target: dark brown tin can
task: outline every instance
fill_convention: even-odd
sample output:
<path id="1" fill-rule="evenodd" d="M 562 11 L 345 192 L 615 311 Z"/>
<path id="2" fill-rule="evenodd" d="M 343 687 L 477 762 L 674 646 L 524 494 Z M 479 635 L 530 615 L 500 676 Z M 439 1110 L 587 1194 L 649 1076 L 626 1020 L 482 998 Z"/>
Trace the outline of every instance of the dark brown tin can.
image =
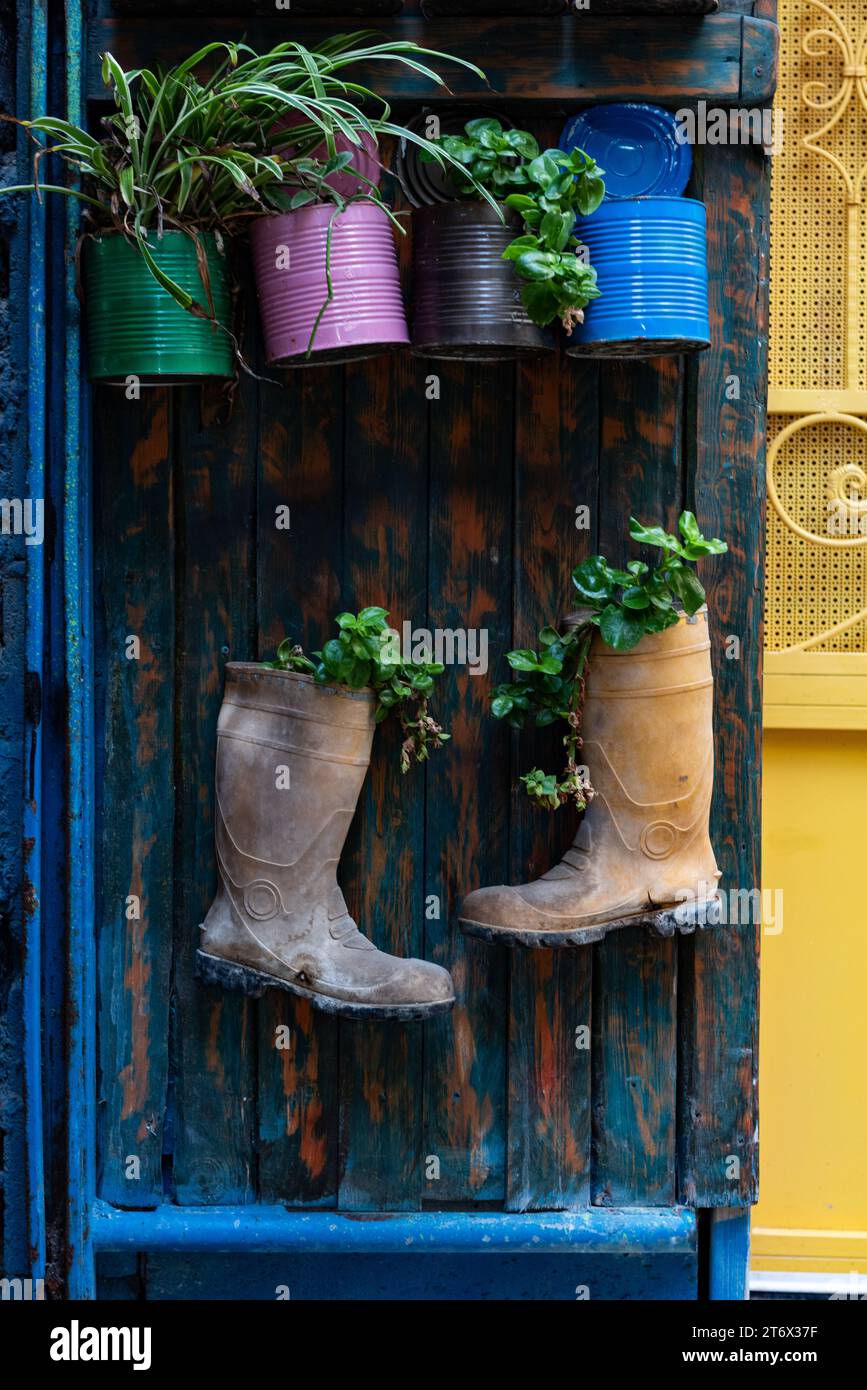
<path id="1" fill-rule="evenodd" d="M 505 210 L 505 222 L 501 221 L 495 208 L 483 201 L 454 201 L 415 209 L 412 214 L 413 270 L 412 348 L 420 356 L 485 361 L 509 359 L 554 350 L 553 331 L 534 325 L 521 302 L 521 283 L 511 262 L 501 259 L 506 246 L 522 231 L 518 215 Z"/>

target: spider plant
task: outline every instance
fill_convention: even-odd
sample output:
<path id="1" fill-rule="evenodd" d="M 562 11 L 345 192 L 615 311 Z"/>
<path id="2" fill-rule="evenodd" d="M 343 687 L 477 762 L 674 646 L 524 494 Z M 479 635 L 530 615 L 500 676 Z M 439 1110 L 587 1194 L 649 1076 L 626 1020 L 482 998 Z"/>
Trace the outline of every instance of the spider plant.
<path id="1" fill-rule="evenodd" d="M 427 147 L 430 142 L 392 121 L 390 105 L 369 87 L 353 80 L 347 69 L 394 61 L 442 87 L 447 84 L 424 59 L 443 59 L 485 76 L 475 65 L 404 40 L 380 41 L 375 31 L 361 30 L 332 37 L 313 50 L 285 41 L 262 55 L 245 43 L 210 42 L 167 70 L 124 69 L 109 52 L 103 56 L 102 75 L 115 109 L 100 120 L 101 136 L 52 116 L 21 122 L 35 137 L 48 136 L 34 157 L 34 183 L 3 188 L 0 192 L 55 192 L 81 200 L 90 216 L 90 230 L 111 229 L 127 238 L 142 256 L 152 276 L 183 308 L 209 319 L 213 315 L 161 269 L 153 255 L 154 239 L 166 229 L 182 230 L 198 242 L 198 234 L 209 230 L 234 236 L 250 218 L 300 205 L 310 197 L 330 196 L 326 173 L 342 164 L 338 140 L 360 151 L 365 141 L 393 135 Z M 40 164 L 49 155 L 57 155 L 72 171 L 74 183 L 68 186 L 40 182 Z M 372 183 L 361 196 L 380 201 L 377 189 Z M 452 162 L 447 154 L 436 151 L 440 164 Z"/>

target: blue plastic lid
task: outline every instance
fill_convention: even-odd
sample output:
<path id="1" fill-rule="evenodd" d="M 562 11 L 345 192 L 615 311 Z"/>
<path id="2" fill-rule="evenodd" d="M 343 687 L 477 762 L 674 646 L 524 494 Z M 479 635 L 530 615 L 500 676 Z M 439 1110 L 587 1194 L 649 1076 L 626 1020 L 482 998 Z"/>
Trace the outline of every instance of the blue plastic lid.
<path id="1" fill-rule="evenodd" d="M 561 133 L 560 146 L 567 153 L 579 147 L 593 158 L 604 171 L 606 198 L 615 199 L 654 195 L 681 195 L 688 183 L 692 167 L 692 153 L 690 145 L 677 140 L 678 125 L 672 112 L 658 106 L 642 103 L 610 103 L 589 108 L 570 119 Z"/>

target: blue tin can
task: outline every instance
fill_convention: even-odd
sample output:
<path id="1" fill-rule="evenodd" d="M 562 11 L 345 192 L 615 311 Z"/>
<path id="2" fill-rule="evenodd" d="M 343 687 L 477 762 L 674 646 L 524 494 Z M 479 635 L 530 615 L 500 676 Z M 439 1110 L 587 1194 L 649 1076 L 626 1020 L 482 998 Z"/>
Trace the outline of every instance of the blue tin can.
<path id="1" fill-rule="evenodd" d="M 647 103 L 622 102 L 602 104 L 587 108 L 568 120 L 561 134 L 560 147 L 567 153 L 579 148 L 592 157 L 604 171 L 606 200 L 648 196 L 682 195 L 690 179 L 693 161 L 691 146 L 680 139 L 678 122 L 671 110 Z"/>
<path id="2" fill-rule="evenodd" d="M 567 346 L 567 355 L 621 358 L 654 356 L 694 352 L 710 347 L 708 296 L 706 208 L 702 202 L 677 196 L 651 196 L 605 201 L 593 215 L 576 219 L 575 234 L 588 248 L 591 265 L 595 267 L 601 297 L 584 308 L 584 322 L 574 329 Z"/>

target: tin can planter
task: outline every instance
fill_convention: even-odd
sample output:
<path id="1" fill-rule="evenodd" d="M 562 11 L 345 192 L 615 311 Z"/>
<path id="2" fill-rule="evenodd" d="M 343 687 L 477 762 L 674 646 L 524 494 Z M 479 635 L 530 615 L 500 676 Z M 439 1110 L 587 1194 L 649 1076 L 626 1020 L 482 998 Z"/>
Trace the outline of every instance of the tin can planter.
<path id="1" fill-rule="evenodd" d="M 332 203 L 314 204 L 289 213 L 257 219 L 250 228 L 254 266 L 268 364 L 303 366 L 305 362 L 348 361 L 395 349 L 409 342 L 392 224 L 383 208 L 364 200 L 338 211 Z M 331 230 L 330 271 L 332 294 L 330 301 L 326 268 L 329 226 Z"/>
<path id="2" fill-rule="evenodd" d="M 595 266 L 601 297 L 584 308 L 584 322 L 573 330 L 567 355 L 620 358 L 657 356 L 694 352 L 710 347 L 707 260 L 706 211 L 703 202 L 682 197 L 654 196 L 641 198 L 606 200 L 591 217 L 576 219 L 575 235 L 589 248 L 591 263 Z"/>
<path id="3" fill-rule="evenodd" d="M 413 242 L 413 351 L 422 356 L 482 361 L 507 360 L 554 350 L 553 333 L 532 323 L 521 301 L 521 283 L 511 262 L 502 259 L 503 251 L 521 231 L 519 216 L 507 210 L 504 223 L 494 208 L 482 201 L 456 201 L 414 209 L 412 216 Z"/>
<path id="4" fill-rule="evenodd" d="M 399 140 L 394 169 L 404 195 L 412 207 L 455 201 L 456 189 L 450 174 L 438 164 L 422 160 L 420 147 L 404 137 Z M 406 128 L 419 136 L 426 136 L 431 117 L 436 116 L 440 136 L 464 136 L 467 120 L 489 117 L 499 120 L 504 129 L 512 129 L 514 123 L 500 110 L 484 106 L 469 108 L 465 105 L 437 105 L 436 109 L 427 105 L 406 121 Z"/>
<path id="5" fill-rule="evenodd" d="M 376 186 L 380 183 L 382 171 L 378 145 L 375 138 L 364 132 L 361 137 L 361 145 L 356 145 L 340 132 L 334 135 L 335 152 L 339 154 L 349 152 L 352 156 L 352 169 L 338 171 L 327 176 L 323 181 L 347 202 L 358 194 L 370 192 L 371 185 Z M 280 123 L 278 129 L 290 130 L 306 123 L 307 119 L 302 113 L 296 112 Z M 309 152 L 309 157 L 324 163 L 330 157 L 327 143 L 324 139 L 321 144 Z M 289 159 L 298 155 L 297 147 L 290 147 L 280 150 L 283 156 Z"/>
<path id="6" fill-rule="evenodd" d="M 87 324 L 89 377 L 94 381 L 121 382 L 134 375 L 144 384 L 180 384 L 206 378 L 231 378 L 235 375 L 233 341 L 229 334 L 231 307 L 226 260 L 212 232 L 200 235 L 206 252 L 213 309 L 221 328 L 185 310 L 154 279 L 140 253 L 120 234 L 108 233 L 95 239 L 87 238 L 83 250 L 83 283 Z M 206 308 L 209 295 L 201 278 L 194 241 L 184 232 L 171 230 L 149 240 L 149 248 L 159 267 Z"/>

